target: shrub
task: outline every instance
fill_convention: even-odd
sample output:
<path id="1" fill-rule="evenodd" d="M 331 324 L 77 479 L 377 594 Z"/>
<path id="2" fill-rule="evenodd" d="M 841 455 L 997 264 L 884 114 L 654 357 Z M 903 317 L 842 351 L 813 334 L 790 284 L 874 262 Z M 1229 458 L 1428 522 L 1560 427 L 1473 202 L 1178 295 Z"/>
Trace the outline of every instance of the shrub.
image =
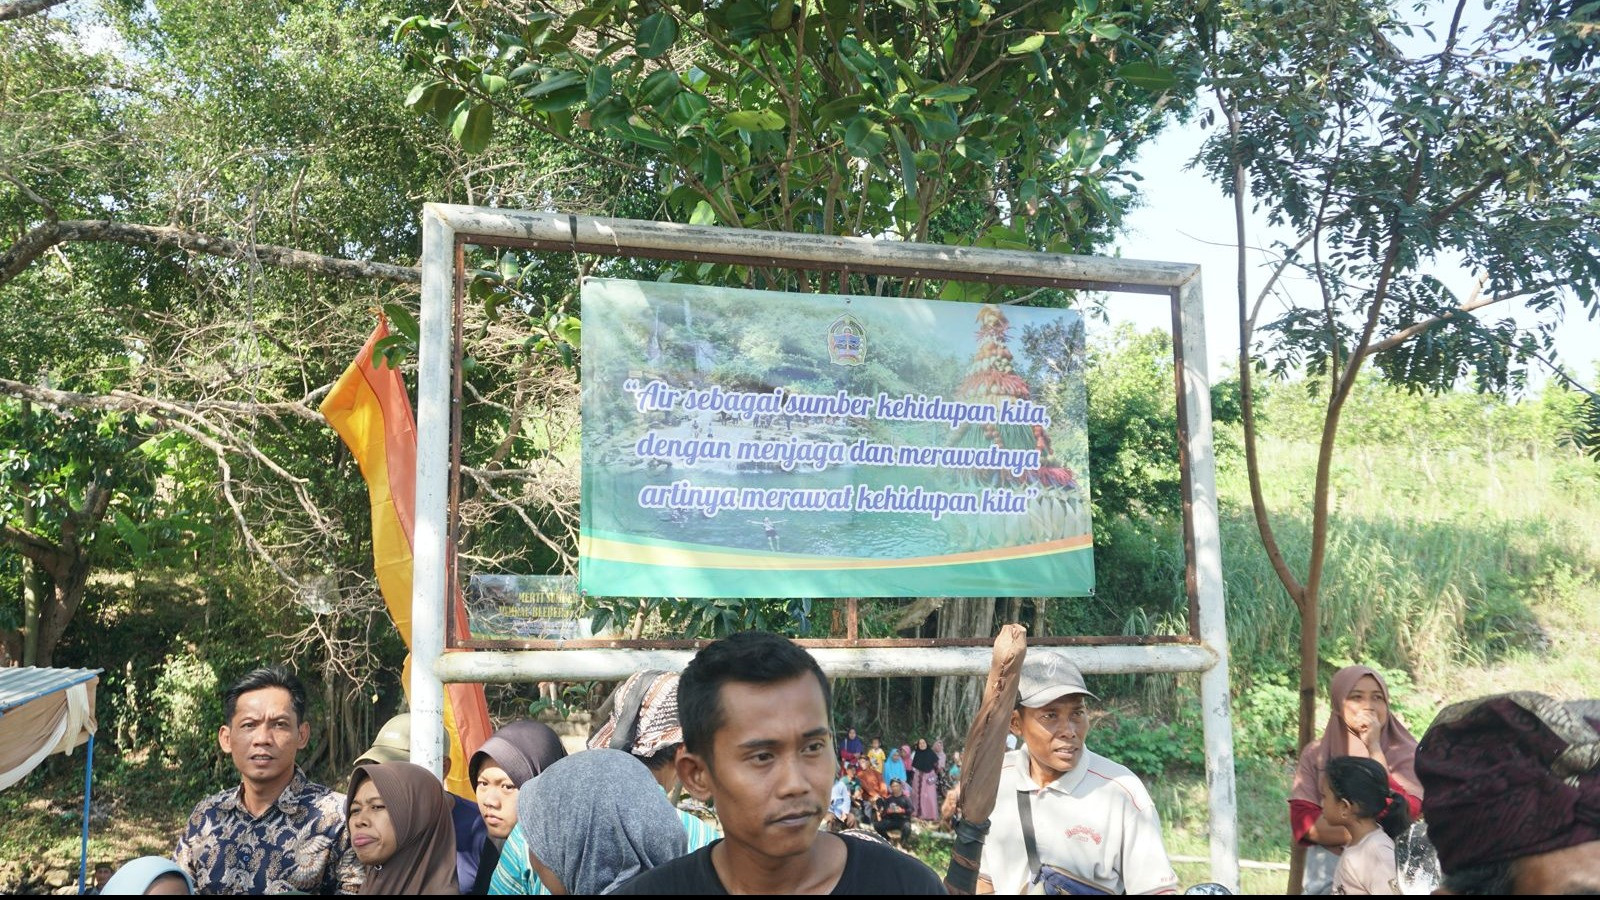
<path id="1" fill-rule="evenodd" d="M 218 754 L 216 731 L 210 726 L 216 716 L 209 714 L 219 695 L 219 679 L 210 665 L 186 649 L 183 653 L 168 655 L 163 662 L 156 682 L 154 700 L 159 713 L 159 743 L 164 763 L 177 768 L 183 788 L 199 788 L 215 782 Z M 212 765 L 199 765 L 202 760 L 210 760 Z"/>

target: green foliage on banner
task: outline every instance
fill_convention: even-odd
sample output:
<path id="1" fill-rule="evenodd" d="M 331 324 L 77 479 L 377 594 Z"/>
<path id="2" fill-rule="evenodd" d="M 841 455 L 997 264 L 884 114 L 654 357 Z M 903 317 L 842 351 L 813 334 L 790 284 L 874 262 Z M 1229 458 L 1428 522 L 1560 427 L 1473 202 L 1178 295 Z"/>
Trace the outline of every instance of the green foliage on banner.
<path id="1" fill-rule="evenodd" d="M 609 598 L 587 597 L 586 601 L 595 633 L 606 631 L 643 635 L 646 622 L 651 630 L 648 636 L 681 639 L 711 639 L 725 637 L 736 632 L 755 629 L 770 631 L 794 637 L 813 636 L 813 599 L 761 600 L 714 598 L 673 599 L 655 598 Z"/>

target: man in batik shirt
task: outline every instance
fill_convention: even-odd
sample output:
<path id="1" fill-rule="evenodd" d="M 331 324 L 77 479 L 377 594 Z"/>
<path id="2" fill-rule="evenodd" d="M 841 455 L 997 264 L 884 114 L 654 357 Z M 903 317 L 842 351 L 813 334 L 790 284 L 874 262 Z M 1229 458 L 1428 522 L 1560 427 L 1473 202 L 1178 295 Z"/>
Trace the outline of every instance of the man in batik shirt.
<path id="1" fill-rule="evenodd" d="M 299 679 L 279 665 L 251 671 L 223 695 L 224 724 L 219 730 L 219 745 L 232 759 L 241 777 L 241 784 L 203 800 L 194 810 L 173 858 L 190 874 L 198 894 L 355 893 L 362 884 L 362 869 L 345 835 L 344 795 L 309 781 L 295 764 L 296 755 L 310 740 L 309 724 L 305 721 L 306 693 Z"/>

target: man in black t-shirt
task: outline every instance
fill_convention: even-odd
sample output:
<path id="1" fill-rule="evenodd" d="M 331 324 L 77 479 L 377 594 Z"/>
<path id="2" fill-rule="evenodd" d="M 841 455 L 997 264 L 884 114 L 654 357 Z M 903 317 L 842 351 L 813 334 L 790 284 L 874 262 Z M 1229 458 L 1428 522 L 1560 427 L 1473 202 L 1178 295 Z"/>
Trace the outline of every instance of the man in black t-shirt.
<path id="1" fill-rule="evenodd" d="M 944 894 L 942 882 L 926 865 L 890 847 L 818 831 L 826 815 L 835 771 L 828 682 L 813 657 L 787 639 L 765 632 L 743 632 L 704 647 L 685 669 L 679 684 L 679 716 L 684 732 L 684 751 L 677 762 L 681 783 L 695 798 L 713 803 L 724 830 L 724 839 L 642 874 L 616 891 L 621 894 Z"/>
<path id="2" fill-rule="evenodd" d="M 891 838 L 889 832 L 896 832 L 896 839 L 902 841 L 907 837 L 908 826 L 912 810 L 909 797 L 904 793 L 904 782 L 897 779 L 890 784 L 890 795 L 877 801 L 875 830 L 887 840 Z"/>

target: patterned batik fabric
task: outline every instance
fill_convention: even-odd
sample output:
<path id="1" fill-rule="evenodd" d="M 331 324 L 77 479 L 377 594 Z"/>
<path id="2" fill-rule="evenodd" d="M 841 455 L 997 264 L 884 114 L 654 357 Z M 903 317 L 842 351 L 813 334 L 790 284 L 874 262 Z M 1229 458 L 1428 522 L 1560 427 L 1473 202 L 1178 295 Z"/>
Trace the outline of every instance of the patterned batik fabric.
<path id="1" fill-rule="evenodd" d="M 347 842 L 343 794 L 309 781 L 299 769 L 275 803 L 258 817 L 252 816 L 242 803 L 242 785 L 216 794 L 196 805 L 173 857 L 191 876 L 198 894 L 356 893 L 362 885 L 362 867 Z"/>
<path id="2" fill-rule="evenodd" d="M 587 745 L 589 749 L 609 748 L 624 750 L 642 758 L 654 756 L 662 750 L 683 740 L 677 705 L 678 674 L 659 671 L 643 671 L 630 676 L 614 693 L 606 705 L 610 707 L 608 718 L 591 737 Z"/>
<path id="3" fill-rule="evenodd" d="M 1419 745 L 1416 767 L 1424 788 L 1423 814 L 1444 873 L 1551 851 L 1600 839 L 1600 701 L 1561 701 L 1533 692 L 1516 692 L 1454 704 L 1441 711 Z"/>

